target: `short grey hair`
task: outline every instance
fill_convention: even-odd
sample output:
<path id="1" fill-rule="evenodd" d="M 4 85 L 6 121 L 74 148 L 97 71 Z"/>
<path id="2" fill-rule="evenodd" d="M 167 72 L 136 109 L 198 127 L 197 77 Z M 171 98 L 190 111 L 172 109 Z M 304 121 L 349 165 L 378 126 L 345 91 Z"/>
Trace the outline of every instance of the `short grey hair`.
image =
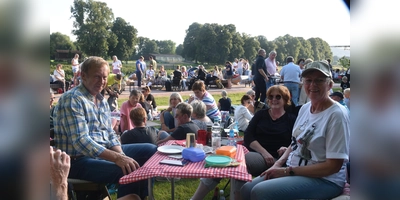
<path id="1" fill-rule="evenodd" d="M 179 103 L 176 107 L 177 111 L 178 109 L 183 116 L 185 114 L 190 118 L 193 111 L 193 109 L 191 105 L 185 102 L 183 102 Z"/>
<path id="2" fill-rule="evenodd" d="M 255 91 L 253 90 L 249 90 L 249 92 L 248 90 L 246 94 L 251 96 L 254 95 L 255 95 Z"/>
<path id="3" fill-rule="evenodd" d="M 269 56 L 274 55 L 272 54 L 276 55 L 278 53 L 274 50 L 272 50 L 269 54 Z"/>
<path id="4" fill-rule="evenodd" d="M 193 113 L 197 115 L 195 116 L 200 119 L 204 118 L 206 115 L 206 106 L 203 101 L 197 100 L 195 100 L 190 103 L 190 105 L 191 105 L 193 109 Z"/>

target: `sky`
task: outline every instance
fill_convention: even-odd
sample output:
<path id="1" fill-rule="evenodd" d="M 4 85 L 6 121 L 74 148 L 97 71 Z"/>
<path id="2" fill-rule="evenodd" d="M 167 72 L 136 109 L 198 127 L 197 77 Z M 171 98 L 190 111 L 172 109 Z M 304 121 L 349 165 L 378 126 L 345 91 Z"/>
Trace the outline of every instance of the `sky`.
<path id="1" fill-rule="evenodd" d="M 342 0 L 283 0 L 273 1 L 249 0 L 243 1 L 233 0 L 229 1 L 225 0 L 203 0 L 199 1 L 171 0 L 154 0 L 144 3 L 140 3 L 136 1 L 120 0 L 98 0 L 106 3 L 112 10 L 114 14 L 114 18 L 120 17 L 138 30 L 138 36 L 146 37 L 150 39 L 159 40 L 173 40 L 177 45 L 182 44 L 186 35 L 186 31 L 192 23 L 197 22 L 201 24 L 210 23 L 216 23 L 220 25 L 234 24 L 238 33 L 244 33 L 254 36 L 263 35 L 270 41 L 278 37 L 288 34 L 295 37 L 302 37 L 306 39 L 313 37 L 319 37 L 327 42 L 330 46 L 343 45 L 350 45 L 350 14 L 346 6 Z M 73 4 L 73 0 L 54 0 L 45 5 L 49 7 L 46 11 L 50 11 L 50 33 L 58 32 L 70 36 L 71 40 L 75 41 L 76 37 L 72 34 L 74 18 L 70 18 L 71 14 L 70 9 Z"/>

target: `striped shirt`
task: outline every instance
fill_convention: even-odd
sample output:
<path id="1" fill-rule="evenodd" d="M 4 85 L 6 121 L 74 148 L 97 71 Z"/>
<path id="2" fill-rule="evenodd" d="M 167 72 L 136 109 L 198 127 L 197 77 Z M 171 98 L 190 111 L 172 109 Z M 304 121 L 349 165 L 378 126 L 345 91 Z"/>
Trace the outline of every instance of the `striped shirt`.
<path id="1" fill-rule="evenodd" d="M 206 91 L 205 92 L 205 93 L 202 100 L 201 100 L 206 106 L 206 115 L 212 120 L 217 120 L 221 121 L 221 114 L 215 101 L 212 95 Z M 195 99 L 197 99 L 196 97 Z"/>
<path id="2" fill-rule="evenodd" d="M 55 146 L 71 156 L 76 156 L 83 155 L 93 157 L 98 157 L 105 149 L 109 149 L 114 146 L 121 145 L 111 125 L 111 114 L 108 103 L 100 93 L 96 97 L 99 103 L 97 108 L 95 105 L 94 100 L 94 96 L 90 94 L 83 84 L 80 85 L 63 94 L 60 98 L 55 109 L 54 127 L 55 135 Z"/>

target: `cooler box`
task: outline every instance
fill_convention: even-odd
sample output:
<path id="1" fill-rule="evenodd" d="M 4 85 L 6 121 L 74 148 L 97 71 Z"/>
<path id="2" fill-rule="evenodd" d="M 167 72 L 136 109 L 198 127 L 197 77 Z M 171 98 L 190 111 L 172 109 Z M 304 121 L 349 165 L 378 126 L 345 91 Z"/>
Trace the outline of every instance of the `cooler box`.
<path id="1" fill-rule="evenodd" d="M 192 162 L 198 162 L 204 160 L 205 156 L 205 154 L 204 150 L 199 148 L 191 147 L 192 148 L 187 148 L 183 149 L 182 153 L 182 157 L 187 160 L 190 160 Z"/>
<path id="2" fill-rule="evenodd" d="M 237 149 L 236 148 L 235 146 L 223 146 L 216 149 L 216 154 L 218 155 L 222 155 L 227 156 L 233 158 L 235 158 Z"/>

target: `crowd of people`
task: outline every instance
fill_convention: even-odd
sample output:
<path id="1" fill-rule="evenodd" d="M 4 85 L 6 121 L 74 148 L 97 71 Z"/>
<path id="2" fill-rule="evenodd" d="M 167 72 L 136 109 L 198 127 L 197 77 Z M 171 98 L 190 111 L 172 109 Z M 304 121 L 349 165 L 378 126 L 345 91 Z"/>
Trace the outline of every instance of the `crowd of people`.
<path id="1" fill-rule="evenodd" d="M 287 56 L 287 63 L 280 72 L 280 78 L 283 84 L 277 85 L 274 79 L 278 72 L 275 59 L 276 51 L 271 51 L 267 58 L 265 49 L 260 49 L 252 69 L 255 87 L 241 97 L 240 104 L 232 110 L 232 102 L 225 90 L 221 92 L 222 98 L 217 101 L 207 90 L 207 82 L 226 77 L 230 88 L 233 71 L 244 75 L 251 70 L 247 60 L 237 60 L 233 63 L 227 62 L 224 76 L 216 65 L 210 77 L 202 65 L 197 71 L 197 80 L 189 84 L 193 93 L 185 103 L 180 93 L 175 92 L 171 93 L 168 107 L 160 113 L 160 129 L 147 126 L 149 116 L 157 107 L 156 101 L 151 92 L 151 85 L 143 86 L 142 91 L 132 90 L 127 101 L 123 102 L 120 109 L 120 123 L 115 128 L 111 122 L 111 109 L 104 97 L 106 92 L 113 95 L 112 84 L 120 85 L 122 64 L 114 55 L 112 67 L 101 57 L 90 57 L 80 64 L 79 73 L 80 83 L 61 96 L 54 106 L 54 95 L 50 89 L 50 124 L 54 131 L 54 149 L 50 147 L 51 163 L 53 173 L 51 177 L 55 186 L 57 196 L 63 196 L 66 177 L 74 178 L 97 182 L 117 184 L 121 177 L 138 169 L 157 151 L 157 146 L 169 140 L 185 140 L 187 132 L 197 134 L 198 130 L 204 130 L 215 121 L 222 121 L 222 112 L 229 112 L 238 123 L 238 129 L 244 133 L 244 146 L 250 151 L 245 156 L 245 162 L 249 173 L 256 178 L 251 183 L 232 179 L 231 196 L 235 199 L 323 199 L 333 198 L 341 194 L 346 182 L 346 166 L 349 161 L 349 140 L 350 90 L 349 81 L 342 79 L 342 92 L 332 92 L 334 76 L 328 62 L 299 59 L 295 65 L 293 57 Z M 146 180 L 118 186 L 118 198 L 133 199 L 144 199 L 148 194 Z M 160 67 L 158 76 L 154 77 L 157 64 L 153 59 L 146 73 L 140 58 L 137 64 L 136 78 L 152 80 L 166 77 L 164 66 Z M 200 178 L 200 184 L 191 199 L 202 199 L 217 186 L 221 179 Z M 173 76 L 178 76 L 185 86 L 190 75 L 184 66 L 179 66 Z M 265 102 L 266 108 L 258 111 L 254 105 L 258 102 Z M 62 74 L 61 67 L 57 66 L 57 74 Z M 305 92 L 306 101 L 300 101 Z M 51 161 L 61 158 L 60 162 Z M 63 171 L 61 175 L 56 171 Z"/>

